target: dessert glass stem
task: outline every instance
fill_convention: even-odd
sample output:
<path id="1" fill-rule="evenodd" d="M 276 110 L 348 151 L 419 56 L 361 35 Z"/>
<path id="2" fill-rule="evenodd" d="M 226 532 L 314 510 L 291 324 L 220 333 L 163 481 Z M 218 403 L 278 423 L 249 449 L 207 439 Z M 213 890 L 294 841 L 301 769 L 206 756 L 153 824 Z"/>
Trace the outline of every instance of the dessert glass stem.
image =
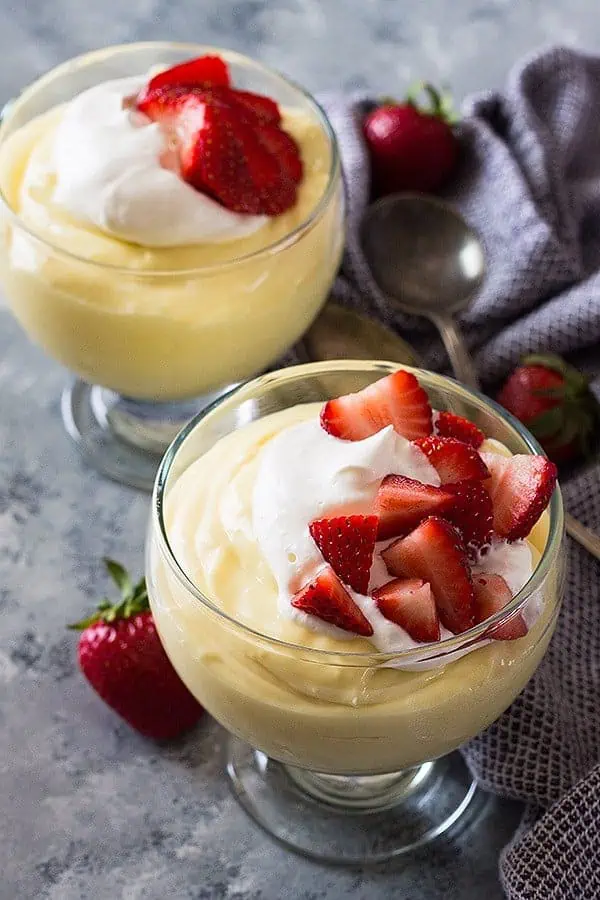
<path id="1" fill-rule="evenodd" d="M 457 753 L 401 771 L 386 774 L 350 776 L 314 772 L 279 763 L 234 737 L 230 737 L 226 751 L 226 769 L 231 790 L 242 807 L 266 832 L 290 849 L 306 857 L 330 863 L 350 865 L 376 863 L 410 852 L 467 823 L 485 797 L 478 789 L 461 756 Z"/>
<path id="2" fill-rule="evenodd" d="M 164 452 L 182 427 L 196 414 L 236 385 L 231 385 L 196 398 L 178 402 L 161 403 L 142 401 L 125 397 L 107 389 L 77 379 L 64 389 L 61 401 L 62 418 L 67 431 L 86 461 L 94 468 L 116 481 L 148 492 L 152 490 L 157 467 Z"/>

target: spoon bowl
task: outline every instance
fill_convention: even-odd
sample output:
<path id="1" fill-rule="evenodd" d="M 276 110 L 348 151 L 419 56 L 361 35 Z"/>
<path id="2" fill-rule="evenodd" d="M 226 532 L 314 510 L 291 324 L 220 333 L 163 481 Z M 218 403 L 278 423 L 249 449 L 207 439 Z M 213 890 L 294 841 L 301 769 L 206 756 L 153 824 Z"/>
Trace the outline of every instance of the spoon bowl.
<path id="1" fill-rule="evenodd" d="M 373 204 L 367 211 L 362 224 L 362 243 L 373 274 L 380 287 L 405 311 L 424 315 L 458 312 L 467 306 L 482 284 L 485 276 L 485 261 L 481 242 L 476 234 L 452 207 L 440 200 L 418 195 L 398 194 L 385 197 Z"/>
<path id="2" fill-rule="evenodd" d="M 452 316 L 467 306 L 483 282 L 485 275 L 485 257 L 480 239 L 458 212 L 441 200 L 422 195 L 396 194 L 381 198 L 367 210 L 362 222 L 361 237 L 364 251 L 373 275 L 379 286 L 403 312 L 425 316 L 435 324 L 441 335 L 457 379 L 474 388 L 479 388 L 477 375 L 460 333 Z"/>

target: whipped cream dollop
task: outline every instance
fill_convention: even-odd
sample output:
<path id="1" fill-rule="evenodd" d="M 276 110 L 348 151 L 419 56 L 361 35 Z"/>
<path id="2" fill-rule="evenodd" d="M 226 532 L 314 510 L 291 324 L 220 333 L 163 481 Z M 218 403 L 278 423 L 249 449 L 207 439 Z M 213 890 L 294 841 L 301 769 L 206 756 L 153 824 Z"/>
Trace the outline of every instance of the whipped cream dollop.
<path id="1" fill-rule="evenodd" d="M 53 201 L 78 221 L 87 222 L 114 237 L 148 247 L 165 247 L 206 242 L 220 242 L 245 237 L 264 225 L 268 218 L 232 212 L 185 182 L 177 172 L 160 164 L 168 150 L 168 137 L 162 126 L 137 111 L 129 102 L 148 81 L 146 75 L 107 81 L 82 92 L 66 105 L 56 130 L 52 162 L 56 179 Z"/>
<path id="2" fill-rule="evenodd" d="M 362 441 L 346 441 L 333 437 L 322 428 L 318 419 L 311 419 L 285 429 L 272 438 L 262 451 L 253 493 L 252 518 L 254 537 L 277 582 L 279 614 L 295 619 L 314 631 L 347 640 L 349 633 L 294 608 L 291 603 L 294 594 L 315 575 L 325 562 L 309 531 L 309 522 L 324 516 L 370 514 L 382 479 L 391 472 L 436 486 L 440 484 L 439 476 L 424 454 L 390 426 Z M 474 572 L 496 573 L 504 578 L 515 595 L 528 581 L 532 571 L 531 548 L 525 540 L 511 544 L 496 540 L 474 567 Z M 424 645 L 414 641 L 401 627 L 382 616 L 371 596 L 362 595 L 347 589 L 374 629 L 371 641 L 378 650 L 390 653 Z M 379 552 L 392 541 L 384 541 L 377 545 L 370 576 L 369 590 L 372 591 L 391 580 Z M 451 633 L 442 627 L 441 639 L 452 637 Z"/>

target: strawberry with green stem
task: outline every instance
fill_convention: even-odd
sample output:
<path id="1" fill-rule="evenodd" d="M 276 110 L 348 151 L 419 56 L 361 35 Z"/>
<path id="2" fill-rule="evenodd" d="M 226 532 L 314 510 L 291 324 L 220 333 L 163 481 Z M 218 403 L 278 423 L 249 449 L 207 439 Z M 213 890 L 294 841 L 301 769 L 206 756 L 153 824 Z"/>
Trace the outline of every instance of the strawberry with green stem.
<path id="1" fill-rule="evenodd" d="M 521 365 L 513 372 L 497 396 L 497 401 L 529 428 L 552 460 L 558 463 L 569 461 L 580 455 L 590 455 L 600 423 L 600 407 L 590 389 L 588 379 L 558 356 L 551 354 L 536 354 L 524 358 Z"/>
<path id="2" fill-rule="evenodd" d="M 425 91 L 429 99 L 428 106 L 418 106 L 416 92 L 410 93 L 404 102 L 385 101 L 367 115 L 363 123 L 363 133 L 369 150 L 374 194 L 379 196 L 402 191 L 413 191 L 433 194 L 447 183 L 455 169 L 459 154 L 459 143 L 452 126 L 455 117 L 451 114 L 448 98 L 440 94 L 431 84 L 425 83 L 419 89 Z"/>
<path id="3" fill-rule="evenodd" d="M 110 576 L 120 590 L 120 601 L 113 603 L 107 599 L 102 600 L 93 615 L 68 627 L 80 632 L 78 655 L 80 668 L 90 684 L 104 701 L 133 727 L 145 736 L 159 740 L 175 738 L 195 725 L 203 713 L 203 709 L 181 681 L 163 649 L 149 606 L 146 584 L 143 578 L 134 584 L 123 567 L 113 560 L 105 559 L 105 564 Z"/>

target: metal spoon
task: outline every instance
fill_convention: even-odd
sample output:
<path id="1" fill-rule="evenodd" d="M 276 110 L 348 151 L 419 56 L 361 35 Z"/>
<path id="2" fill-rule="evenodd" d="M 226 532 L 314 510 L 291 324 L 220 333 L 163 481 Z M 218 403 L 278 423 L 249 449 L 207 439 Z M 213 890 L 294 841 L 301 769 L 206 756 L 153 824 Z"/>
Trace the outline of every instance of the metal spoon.
<path id="1" fill-rule="evenodd" d="M 468 386 L 479 389 L 478 376 L 452 315 L 467 306 L 483 281 L 485 273 L 485 259 L 482 245 L 477 235 L 454 209 L 440 200 L 420 195 L 397 194 L 380 199 L 368 209 L 362 223 L 362 241 L 365 254 L 373 275 L 380 288 L 405 312 L 425 316 L 433 322 L 439 330 L 457 379 Z M 600 561 L 600 538 L 565 511 L 566 532 Z"/>
<path id="2" fill-rule="evenodd" d="M 303 339 L 304 349 L 310 360 L 361 359 L 382 359 L 418 367 L 423 365 L 416 350 L 404 341 L 394 332 L 380 322 L 354 310 L 347 309 L 333 302 L 328 302 Z"/>
<path id="3" fill-rule="evenodd" d="M 452 315 L 466 307 L 483 282 L 485 271 L 484 253 L 479 238 L 450 206 L 438 200 L 418 195 L 398 194 L 380 199 L 368 209 L 362 222 L 362 244 L 373 275 L 381 288 L 405 312 L 425 316 L 435 324 L 440 333 L 457 379 L 472 387 L 478 387 L 477 374 Z"/>

